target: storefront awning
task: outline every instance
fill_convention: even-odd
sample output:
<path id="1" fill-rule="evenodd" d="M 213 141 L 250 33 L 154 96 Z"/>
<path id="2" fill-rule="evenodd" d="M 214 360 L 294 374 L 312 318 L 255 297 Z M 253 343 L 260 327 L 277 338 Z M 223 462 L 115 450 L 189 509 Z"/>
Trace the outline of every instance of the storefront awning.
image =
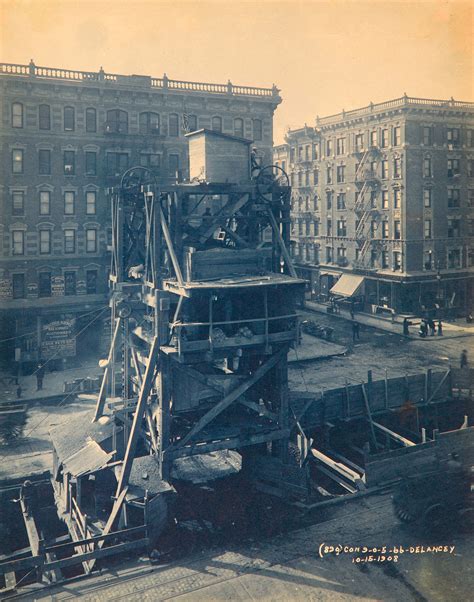
<path id="1" fill-rule="evenodd" d="M 340 295 L 346 297 L 351 297 L 357 294 L 362 286 L 364 281 L 364 277 L 348 274 L 343 274 L 339 279 L 335 285 L 331 288 L 330 293 L 336 295 Z"/>

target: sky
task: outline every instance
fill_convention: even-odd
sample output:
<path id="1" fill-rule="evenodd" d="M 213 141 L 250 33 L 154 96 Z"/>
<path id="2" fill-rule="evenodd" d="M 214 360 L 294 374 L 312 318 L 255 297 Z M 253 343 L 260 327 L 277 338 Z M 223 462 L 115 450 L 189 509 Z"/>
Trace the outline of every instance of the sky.
<path id="1" fill-rule="evenodd" d="M 269 87 L 274 83 L 280 88 L 283 101 L 275 113 L 275 143 L 282 143 L 286 129 L 314 124 L 316 115 L 323 116 L 402 96 L 405 92 L 410 96 L 474 101 L 473 42 L 474 2 L 433 0 L 369 0 L 310 0 L 285 2 L 265 0 L 241 1 L 223 0 L 162 2 L 153 0 L 0 0 L 0 62 L 26 64 L 32 57 L 37 65 L 95 71 L 102 65 L 106 72 L 126 74 L 132 73 L 161 76 L 165 73 L 172 79 L 223 83 L 230 79 L 234 84 Z"/>

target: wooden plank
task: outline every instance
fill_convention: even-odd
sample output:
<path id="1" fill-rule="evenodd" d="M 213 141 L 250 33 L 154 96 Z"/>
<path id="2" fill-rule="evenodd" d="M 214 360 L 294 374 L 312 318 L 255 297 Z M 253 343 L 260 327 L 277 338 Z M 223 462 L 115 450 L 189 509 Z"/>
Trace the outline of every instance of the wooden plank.
<path id="1" fill-rule="evenodd" d="M 392 438 L 398 441 L 406 447 L 416 446 L 416 444 L 408 439 L 391 430 L 377 422 L 373 421 L 372 423 L 374 427 L 387 434 Z"/>
<path id="2" fill-rule="evenodd" d="M 158 337 L 154 337 L 149 356 L 141 388 L 139 394 L 136 408 L 124 458 L 119 481 L 117 487 L 116 496 L 119 497 L 123 490 L 128 484 L 131 468 L 141 430 L 141 421 L 143 417 L 146 403 L 149 395 L 153 380 L 159 351 Z"/>
<path id="3" fill-rule="evenodd" d="M 365 407 L 369 421 L 372 438 L 375 449 L 378 447 L 374 428 L 371 411 L 368 396 L 365 387 L 365 386 L 362 382 L 362 389 L 364 401 L 365 403 Z"/>
<path id="4" fill-rule="evenodd" d="M 341 487 L 345 489 L 350 493 L 356 493 L 357 489 L 351 486 L 329 470 L 323 466 L 319 466 L 319 470 L 341 486 Z"/>
<path id="5" fill-rule="evenodd" d="M 91 571 L 97 559 L 110 556 L 135 549 L 146 547 L 149 541 L 147 537 L 134 541 L 122 543 L 102 549 L 97 549 L 67 558 L 45 563 L 44 568 L 45 571 L 72 566 L 82 563 L 91 561 L 89 566 Z"/>
<path id="6" fill-rule="evenodd" d="M 159 205 L 160 221 L 162 229 L 168 249 L 173 266 L 179 286 L 182 287 L 184 283 L 180 266 L 174 248 L 170 233 L 165 218 L 161 205 Z"/>
<path id="7" fill-rule="evenodd" d="M 90 544 L 95 544 L 101 541 L 105 542 L 114 539 L 122 537 L 129 537 L 146 531 L 146 524 L 141 526 L 135 527 L 112 532 L 105 535 L 103 534 L 89 537 L 85 539 L 67 542 L 65 543 L 45 547 L 45 552 L 58 552 L 67 549 Z"/>
<path id="8" fill-rule="evenodd" d="M 0 563 L 0 575 L 4 575 L 9 572 L 13 572 L 20 571 L 42 566 L 44 563 L 44 556 L 35 555 L 37 556 L 30 556 L 26 558 L 11 561 L 3 563 Z"/>
<path id="9" fill-rule="evenodd" d="M 262 404 L 258 404 L 254 402 L 248 400 L 244 398 L 238 400 L 238 404 L 239 403 L 245 406 L 254 411 L 260 415 L 264 415 L 272 420 L 276 422 L 278 420 L 278 416 L 274 413 L 270 411 Z"/>
<path id="10" fill-rule="evenodd" d="M 282 237 L 277 223 L 270 206 L 267 206 L 267 212 L 270 222 L 272 228 L 277 238 L 281 251 L 290 273 L 291 277 L 297 278 L 297 274 L 292 261 Z"/>
<path id="11" fill-rule="evenodd" d="M 102 416 L 106 397 L 106 388 L 111 367 L 116 342 L 118 335 L 122 322 L 122 318 L 119 317 L 117 321 L 112 339 L 110 346 L 109 353 L 107 360 L 107 365 L 104 372 L 94 415 L 93 422 L 95 422 Z M 115 390 L 112 394 L 115 395 Z"/>
<path id="12" fill-rule="evenodd" d="M 443 377 L 436 387 L 433 392 L 430 396 L 427 402 L 428 403 L 429 403 L 433 400 L 435 396 L 442 386 L 445 383 L 449 376 L 451 371 L 449 369 L 444 375 Z"/>
<path id="13" fill-rule="evenodd" d="M 199 242 L 205 243 L 208 239 L 215 231 L 219 227 L 230 217 L 231 217 L 245 205 L 249 202 L 249 194 L 238 195 L 236 199 L 228 201 L 213 218 L 212 222 L 202 224 L 197 230 L 195 234 L 199 237 Z"/>
<path id="14" fill-rule="evenodd" d="M 347 466 L 340 462 L 337 462 L 325 454 L 318 450 L 312 447 L 311 451 L 312 455 L 319 461 L 323 463 L 330 468 L 340 474 L 340 475 L 354 483 L 362 478 L 362 474 L 360 474 L 354 471 Z"/>
<path id="15" fill-rule="evenodd" d="M 257 369 L 251 377 L 232 391 L 203 416 L 195 425 L 191 430 L 177 445 L 173 446 L 175 448 L 181 447 L 185 445 L 208 424 L 213 420 L 266 374 L 269 370 L 275 366 L 278 362 L 287 352 L 287 348 L 285 346 Z"/>

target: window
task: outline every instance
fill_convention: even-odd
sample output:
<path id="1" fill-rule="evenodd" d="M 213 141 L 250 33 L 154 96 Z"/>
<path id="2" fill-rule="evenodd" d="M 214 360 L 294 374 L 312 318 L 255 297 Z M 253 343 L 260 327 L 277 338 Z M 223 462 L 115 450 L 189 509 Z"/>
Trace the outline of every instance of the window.
<path id="1" fill-rule="evenodd" d="M 38 109 L 39 125 L 39 130 L 51 130 L 51 123 L 50 106 L 46 104 L 41 104 Z"/>
<path id="2" fill-rule="evenodd" d="M 401 178 L 401 158 L 394 158 L 393 165 L 393 177 L 396 178 Z"/>
<path id="3" fill-rule="evenodd" d="M 107 175 L 112 176 L 120 176 L 128 167 L 128 153 L 108 152 L 106 155 L 106 159 Z"/>
<path id="4" fill-rule="evenodd" d="M 89 253 L 96 253 L 97 251 L 97 230 L 92 228 L 88 228 L 87 230 L 86 228 L 86 252 Z"/>
<path id="5" fill-rule="evenodd" d="M 423 161 L 423 177 L 428 178 L 432 177 L 432 163 L 431 158 L 424 158 Z"/>
<path id="6" fill-rule="evenodd" d="M 95 214 L 96 214 L 96 191 L 87 191 L 86 194 L 86 214 L 90 215 Z"/>
<path id="7" fill-rule="evenodd" d="M 168 175 L 171 177 L 175 178 L 177 173 L 179 169 L 179 155 L 177 154 L 170 154 L 168 157 Z"/>
<path id="8" fill-rule="evenodd" d="M 422 132 L 423 145 L 427 146 L 431 146 L 432 144 L 432 130 L 431 126 L 424 126 Z"/>
<path id="9" fill-rule="evenodd" d="M 111 133 L 128 134 L 128 114 L 125 110 L 118 109 L 107 110 L 107 119 L 105 129 L 105 133 Z"/>
<path id="10" fill-rule="evenodd" d="M 400 240 L 401 238 L 401 223 L 399 220 L 395 220 L 393 225 L 394 227 L 394 239 L 396 240 Z"/>
<path id="11" fill-rule="evenodd" d="M 74 131 L 75 127 L 75 109 L 72 107 L 65 107 L 64 110 L 64 130 L 67 131 Z"/>
<path id="12" fill-rule="evenodd" d="M 474 189 L 469 189 L 468 192 L 468 207 L 470 207 L 470 208 L 474 207 Z"/>
<path id="13" fill-rule="evenodd" d="M 348 236 L 347 235 L 347 224 L 346 219 L 341 219 L 337 221 L 337 236 L 344 237 Z"/>
<path id="14" fill-rule="evenodd" d="M 337 155 L 344 155 L 346 152 L 346 140 L 343 136 L 342 138 L 337 138 L 336 145 L 336 149 Z"/>
<path id="15" fill-rule="evenodd" d="M 326 173 L 326 180 L 327 184 L 332 184 L 333 181 L 332 168 L 331 166 L 327 166 Z"/>
<path id="16" fill-rule="evenodd" d="M 389 191 L 387 190 L 382 190 L 381 194 L 382 204 L 382 209 L 389 209 Z"/>
<path id="17" fill-rule="evenodd" d="M 39 297 L 51 297 L 51 272 L 40 272 L 38 276 L 38 291 Z"/>
<path id="18" fill-rule="evenodd" d="M 381 147 L 383 148 L 387 148 L 388 146 L 388 129 L 382 129 L 381 132 Z"/>
<path id="19" fill-rule="evenodd" d="M 86 128 L 86 132 L 91 133 L 95 133 L 97 130 L 97 122 L 96 109 L 92 108 L 86 108 L 85 114 Z"/>
<path id="20" fill-rule="evenodd" d="M 338 262 L 344 265 L 345 265 L 346 262 L 345 262 L 347 255 L 347 250 L 346 248 L 341 246 L 337 248 L 337 258 Z"/>
<path id="21" fill-rule="evenodd" d="M 332 236 L 332 219 L 329 218 L 328 217 L 326 226 L 327 224 L 326 232 L 327 236 Z"/>
<path id="22" fill-rule="evenodd" d="M 51 231 L 43 229 L 39 231 L 39 254 L 51 254 Z"/>
<path id="23" fill-rule="evenodd" d="M 430 239 L 432 236 L 432 224 L 431 220 L 427 219 L 425 220 L 424 221 L 424 238 L 426 239 Z"/>
<path id="24" fill-rule="evenodd" d="M 153 112 L 144 112 L 139 114 L 139 133 L 143 135 L 160 135 L 160 114 Z"/>
<path id="25" fill-rule="evenodd" d="M 75 175 L 75 151 L 69 151 L 64 151 L 63 156 L 64 175 Z"/>
<path id="26" fill-rule="evenodd" d="M 383 222 L 382 220 L 382 238 L 384 239 L 388 239 L 389 237 L 389 225 L 388 221 L 384 220 Z"/>
<path id="27" fill-rule="evenodd" d="M 19 149 L 13 149 L 12 152 L 12 173 L 15 174 L 22 174 L 23 172 L 23 150 Z"/>
<path id="28" fill-rule="evenodd" d="M 314 236 L 319 236 L 319 221 L 317 220 L 316 219 L 313 223 L 313 228 Z"/>
<path id="29" fill-rule="evenodd" d="M 177 114 L 170 114 L 168 118 L 168 130 L 169 136 L 176 137 L 180 136 L 179 135 L 179 119 Z"/>
<path id="30" fill-rule="evenodd" d="M 50 191 L 40 191 L 39 196 L 39 214 L 42 215 L 49 215 L 50 213 L 50 204 L 51 206 L 50 199 L 51 195 Z"/>
<path id="31" fill-rule="evenodd" d="M 253 119 L 253 139 L 256 141 L 261 141 L 263 138 L 262 121 L 259 119 Z"/>
<path id="32" fill-rule="evenodd" d="M 466 130 L 466 142 L 468 147 L 470 148 L 474 147 L 474 130 L 470 129 Z"/>
<path id="33" fill-rule="evenodd" d="M 235 118 L 234 121 L 234 135 L 239 137 L 243 137 L 244 135 L 244 123 L 242 118 Z"/>
<path id="34" fill-rule="evenodd" d="M 424 252 L 424 260 L 423 264 L 425 270 L 432 270 L 434 266 L 433 257 L 433 252 L 431 250 Z"/>
<path id="35" fill-rule="evenodd" d="M 24 191 L 12 191 L 12 215 L 17 216 L 24 215 Z"/>
<path id="36" fill-rule="evenodd" d="M 188 128 L 187 126 L 188 132 L 193 132 L 197 130 L 198 129 L 197 124 L 197 116 L 195 115 L 189 115 L 187 116 Z"/>
<path id="37" fill-rule="evenodd" d="M 456 208 L 460 207 L 460 189 L 448 189 L 448 207 L 452 208 Z"/>
<path id="38" fill-rule="evenodd" d="M 461 254 L 460 249 L 450 249 L 448 252 L 448 268 L 452 269 L 453 268 L 460 268 L 461 266 Z"/>
<path id="39" fill-rule="evenodd" d="M 40 175 L 51 175 L 51 151 L 47 149 L 40 149 L 38 152 L 38 171 Z"/>
<path id="40" fill-rule="evenodd" d="M 377 132 L 378 131 L 374 130 L 370 132 L 370 142 L 371 146 L 377 146 L 378 144 L 378 139 Z"/>
<path id="41" fill-rule="evenodd" d="M 12 122 L 12 128 L 23 128 L 23 106 L 20 102 L 16 102 L 12 104 L 12 116 L 11 114 Z"/>
<path id="42" fill-rule="evenodd" d="M 319 183 L 319 171 L 318 169 L 314 169 L 313 172 L 313 183 L 314 185 L 318 185 Z"/>
<path id="43" fill-rule="evenodd" d="M 305 160 L 308 161 L 310 160 L 310 145 L 306 145 L 305 148 Z"/>
<path id="44" fill-rule="evenodd" d="M 76 271 L 68 271 L 64 273 L 64 282 L 65 286 L 64 291 L 64 295 L 69 296 L 76 295 Z"/>
<path id="45" fill-rule="evenodd" d="M 427 208 L 431 208 L 432 204 L 432 189 L 426 187 L 423 191 L 423 197 L 424 207 Z"/>
<path id="46" fill-rule="evenodd" d="M 344 165 L 340 165 L 338 166 L 337 167 L 337 183 L 344 183 L 345 181 L 345 167 Z"/>
<path id="47" fill-rule="evenodd" d="M 377 261 L 377 251 L 373 249 L 371 250 L 370 259 L 370 264 L 373 269 L 376 265 Z"/>
<path id="48" fill-rule="evenodd" d="M 371 238 L 375 238 L 377 231 L 377 222 L 376 220 L 372 220 L 370 226 Z"/>
<path id="49" fill-rule="evenodd" d="M 76 251 L 76 231 L 73 229 L 64 229 L 64 254 L 74 254 Z"/>
<path id="50" fill-rule="evenodd" d="M 295 159 L 295 149 L 296 148 L 292 147 L 290 149 L 290 163 L 294 163 Z"/>
<path id="51" fill-rule="evenodd" d="M 161 158 L 159 154 L 153 153 L 140 153 L 140 166 L 147 167 L 154 170 L 158 170 L 160 168 Z"/>
<path id="52" fill-rule="evenodd" d="M 12 230 L 12 255 L 24 255 L 24 230 Z"/>
<path id="53" fill-rule="evenodd" d="M 448 238 L 456 238 L 460 236 L 460 219 L 458 218 L 448 218 Z"/>
<path id="54" fill-rule="evenodd" d="M 363 150 L 364 146 L 364 135 L 362 134 L 356 134 L 355 137 L 355 149 L 357 152 L 361 152 Z"/>
<path id="55" fill-rule="evenodd" d="M 333 251 L 332 247 L 328 247 L 330 246 L 326 247 L 326 262 L 328 263 L 332 263 L 333 261 Z"/>
<path id="56" fill-rule="evenodd" d="M 397 251 L 393 251 L 393 267 L 394 271 L 401 271 L 402 267 L 401 260 L 401 252 Z"/>
<path id="57" fill-rule="evenodd" d="M 381 253 L 381 265 L 382 269 L 386 269 L 389 267 L 388 262 L 388 252 L 385 250 L 384 249 Z"/>
<path id="58" fill-rule="evenodd" d="M 286 161 L 283 160 L 281 166 L 284 172 L 285 170 L 286 172 Z"/>
<path id="59" fill-rule="evenodd" d="M 400 126 L 395 126 L 393 129 L 393 145 L 395 146 L 399 146 L 401 143 L 401 130 Z"/>
<path id="60" fill-rule="evenodd" d="M 327 191 L 326 194 L 326 206 L 327 210 L 331 210 L 332 208 L 332 204 L 333 192 L 331 191 Z"/>
<path id="61" fill-rule="evenodd" d="M 460 135 L 459 137 L 460 132 L 458 128 L 448 128 L 446 134 L 446 138 L 448 145 L 457 146 L 459 146 Z"/>
<path id="62" fill-rule="evenodd" d="M 222 118 L 218 116 L 213 116 L 211 122 L 211 129 L 214 131 L 222 132 Z M 254 120 L 254 122 L 256 121 L 258 120 Z"/>
<path id="63" fill-rule="evenodd" d="M 401 189 L 396 187 L 393 191 L 393 205 L 394 209 L 400 209 L 401 205 Z"/>
<path id="64" fill-rule="evenodd" d="M 338 193 L 336 199 L 337 209 L 340 210 L 344 210 L 346 207 L 346 193 Z"/>
<path id="65" fill-rule="evenodd" d="M 16 299 L 25 298 L 25 292 L 26 294 L 25 285 L 25 274 L 12 274 L 12 288 L 13 298 Z"/>
<path id="66" fill-rule="evenodd" d="M 371 190 L 370 193 L 370 205 L 371 209 L 376 209 L 377 207 L 377 190 Z M 358 202 L 359 197 L 359 193 L 355 193 L 357 194 L 356 203 Z"/>
<path id="67" fill-rule="evenodd" d="M 319 255 L 319 247 L 316 243 L 316 245 L 314 245 L 313 254 L 314 252 L 314 262 L 315 264 L 319 264 L 320 260 Z"/>
<path id="68" fill-rule="evenodd" d="M 329 157 L 333 155 L 333 141 L 330 139 L 326 141 L 326 156 Z"/>
<path id="69" fill-rule="evenodd" d="M 302 186 L 303 179 L 303 175 L 302 172 L 299 172 L 298 175 L 298 186 Z"/>
<path id="70" fill-rule="evenodd" d="M 97 153 L 93 151 L 85 151 L 85 171 L 87 176 L 97 176 Z"/>
<path id="71" fill-rule="evenodd" d="M 447 164 L 447 176 L 450 178 L 456 176 L 460 174 L 460 164 L 459 159 L 448 159 Z"/>
<path id="72" fill-rule="evenodd" d="M 472 159 L 468 159 L 467 164 L 468 170 L 468 177 L 470 178 L 474 177 L 474 160 Z"/>
<path id="73" fill-rule="evenodd" d="M 388 160 L 382 160 L 381 164 L 382 174 L 382 179 L 387 179 L 388 177 Z"/>
<path id="74" fill-rule="evenodd" d="M 310 172 L 308 171 L 306 172 L 305 173 L 305 186 L 309 186 L 310 184 Z"/>
<path id="75" fill-rule="evenodd" d="M 96 294 L 97 292 L 97 284 L 98 274 L 97 270 L 87 270 L 86 273 L 86 294 Z"/>
<path id="76" fill-rule="evenodd" d="M 318 146 L 315 144 L 313 144 L 312 147 L 312 160 L 317 160 L 319 159 Z"/>
<path id="77" fill-rule="evenodd" d="M 68 191 L 64 193 L 64 214 L 67 215 L 74 215 L 75 211 L 75 192 L 71 191 Z"/>

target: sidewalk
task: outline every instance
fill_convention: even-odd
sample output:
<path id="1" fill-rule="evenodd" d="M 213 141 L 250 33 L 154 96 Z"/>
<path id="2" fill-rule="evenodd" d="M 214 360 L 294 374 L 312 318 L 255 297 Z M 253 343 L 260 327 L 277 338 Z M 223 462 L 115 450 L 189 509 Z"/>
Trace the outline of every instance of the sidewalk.
<path id="1" fill-rule="evenodd" d="M 73 381 L 80 378 L 101 376 L 102 372 L 96 360 L 79 366 L 60 371 L 50 372 L 46 371 L 43 382 L 43 389 L 37 392 L 37 380 L 35 375 L 20 376 L 18 381 L 22 389 L 22 394 L 20 400 L 26 403 L 29 401 L 50 401 L 54 398 L 60 397 L 64 397 L 68 394 L 64 392 L 64 383 Z M 17 393 L 17 385 L 11 383 L 3 386 L 0 390 L 0 401 L 14 401 L 18 400 Z"/>
<path id="2" fill-rule="evenodd" d="M 392 322 L 391 317 L 386 317 L 382 315 L 373 315 L 359 312 L 355 312 L 354 320 L 363 325 L 393 333 L 398 335 L 403 336 L 403 326 L 399 316 L 395 316 L 398 321 Z M 458 322 L 443 322 L 443 338 L 456 338 L 474 335 L 474 324 Z M 313 301 L 304 300 L 304 308 L 317 312 L 327 314 L 327 305 Z M 332 313 L 331 316 L 348 320 L 352 320 L 349 310 L 340 309 L 338 313 Z M 418 322 L 410 327 L 410 333 L 408 337 L 418 339 Z M 425 340 L 435 339 L 439 338 L 436 335 L 432 337 L 428 336 Z"/>

